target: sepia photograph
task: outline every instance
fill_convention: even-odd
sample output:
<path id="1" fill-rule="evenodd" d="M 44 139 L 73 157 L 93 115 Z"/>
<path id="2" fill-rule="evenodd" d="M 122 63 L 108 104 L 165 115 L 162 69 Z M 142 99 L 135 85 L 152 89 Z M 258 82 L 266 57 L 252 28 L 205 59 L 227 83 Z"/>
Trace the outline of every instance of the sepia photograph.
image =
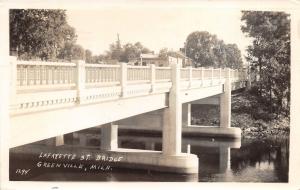
<path id="1" fill-rule="evenodd" d="M 0 102 L 5 102 L 1 108 L 1 120 L 7 119 L 5 127 L 7 159 L 6 173 L 9 182 L 40 182 L 117 182 L 202 182 L 290 183 L 290 162 L 291 94 L 291 32 L 292 11 L 287 8 L 257 10 L 252 8 L 234 6 L 229 8 L 225 6 L 201 6 L 201 2 L 193 2 L 199 6 L 181 2 L 174 5 L 169 1 L 128 4 L 106 4 L 102 1 L 95 8 L 64 6 L 55 8 L 46 6 L 22 7 L 11 7 L 7 8 L 8 61 L 1 77 L 8 84 L 0 87 L 9 95 Z"/>

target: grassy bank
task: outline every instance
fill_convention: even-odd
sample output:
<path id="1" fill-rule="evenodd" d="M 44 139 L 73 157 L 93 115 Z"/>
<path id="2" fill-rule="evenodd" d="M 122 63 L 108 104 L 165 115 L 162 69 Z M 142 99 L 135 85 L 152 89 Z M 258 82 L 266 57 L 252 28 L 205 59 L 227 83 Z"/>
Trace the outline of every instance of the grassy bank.
<path id="1" fill-rule="evenodd" d="M 246 138 L 267 138 L 279 136 L 289 136 L 289 117 L 283 116 L 276 116 L 273 114 L 268 113 L 267 109 L 263 104 L 259 102 L 258 98 L 248 92 L 243 92 L 232 95 L 232 117 L 231 126 L 241 128 L 242 132 L 242 136 Z M 218 126 L 220 122 L 219 119 L 219 106 L 211 105 L 192 105 L 192 124 L 201 125 L 213 126 Z"/>

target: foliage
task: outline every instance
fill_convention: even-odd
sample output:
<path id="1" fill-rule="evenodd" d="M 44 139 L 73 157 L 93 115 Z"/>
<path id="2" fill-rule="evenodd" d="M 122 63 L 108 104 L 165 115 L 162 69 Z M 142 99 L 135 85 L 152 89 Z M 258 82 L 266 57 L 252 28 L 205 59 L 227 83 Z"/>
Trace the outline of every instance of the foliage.
<path id="1" fill-rule="evenodd" d="M 243 32 L 253 39 L 253 43 L 247 49 L 248 54 L 246 58 L 250 64 L 252 73 L 253 71 L 258 77 L 257 83 L 259 96 L 269 105 L 269 112 L 275 112 L 279 114 L 283 112 L 287 114 L 289 113 L 290 91 L 290 19 L 288 14 L 281 12 L 272 12 L 250 11 L 244 11 L 241 19 L 243 22 L 241 28 Z"/>
<path id="2" fill-rule="evenodd" d="M 252 138 L 266 138 L 278 136 L 278 137 L 289 136 L 289 125 L 290 121 L 289 117 L 281 115 L 277 117 L 275 114 L 268 112 L 268 107 L 259 99 L 257 99 L 257 96 L 252 94 L 253 93 L 246 92 L 239 94 L 232 97 L 232 110 L 231 127 L 237 127 L 241 128 L 243 137 Z"/>
<path id="3" fill-rule="evenodd" d="M 126 43 L 126 44 L 122 46 L 120 41 L 119 38 L 116 42 L 110 45 L 110 49 L 111 50 L 107 51 L 107 57 L 111 58 L 109 59 L 114 59 L 119 61 L 122 62 L 128 62 L 131 60 L 135 60 L 140 58 L 140 54 L 143 53 L 149 53 L 150 51 L 149 49 L 145 47 L 139 42 L 133 43 L 135 44 L 130 43 Z"/>
<path id="4" fill-rule="evenodd" d="M 58 56 L 59 59 L 71 61 L 74 60 L 85 60 L 85 52 L 84 48 L 80 45 L 71 43 L 66 43 L 64 47 L 61 50 L 59 55 Z"/>
<path id="5" fill-rule="evenodd" d="M 220 67 L 241 68 L 243 64 L 242 62 L 241 53 L 236 44 L 226 44 L 221 40 L 217 39 L 217 35 L 212 35 L 208 32 L 204 32 L 196 31 L 189 34 L 186 40 L 186 52 L 187 56 L 191 58 L 196 64 L 196 66 L 215 67 Z"/>
<path id="6" fill-rule="evenodd" d="M 123 50 L 122 55 L 120 61 L 125 62 L 127 62 L 131 60 L 140 58 L 140 54 L 145 53 L 149 53 L 150 51 L 149 49 L 143 46 L 140 42 L 136 42 L 135 44 L 128 43 L 123 46 Z"/>
<path id="7" fill-rule="evenodd" d="M 162 48 L 159 52 L 159 57 L 163 59 L 166 59 L 168 57 L 168 53 L 171 52 L 167 49 L 169 48 Z"/>
<path id="8" fill-rule="evenodd" d="M 10 50 L 12 51 L 17 50 L 19 58 L 26 59 L 39 58 L 43 60 L 49 60 L 56 59 L 64 48 L 68 47 L 73 44 L 74 44 L 76 40 L 76 36 L 74 28 L 68 25 L 66 18 L 66 10 L 40 9 L 11 9 L 9 14 L 10 20 L 9 19 L 10 29 Z"/>
<path id="9" fill-rule="evenodd" d="M 87 49 L 86 51 L 85 49 L 85 62 L 88 63 L 93 63 L 93 59 L 92 52 L 91 51 Z"/>

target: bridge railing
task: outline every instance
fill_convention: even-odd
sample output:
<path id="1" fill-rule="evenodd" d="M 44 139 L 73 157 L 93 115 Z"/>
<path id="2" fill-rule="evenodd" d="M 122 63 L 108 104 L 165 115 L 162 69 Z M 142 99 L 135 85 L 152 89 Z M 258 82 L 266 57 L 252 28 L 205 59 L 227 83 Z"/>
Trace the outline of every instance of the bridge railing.
<path id="1" fill-rule="evenodd" d="M 171 68 L 169 67 L 155 67 L 155 80 L 159 82 L 164 82 L 162 81 L 170 82 L 171 80 Z"/>
<path id="2" fill-rule="evenodd" d="M 33 61 L 16 61 L 17 75 L 16 84 L 18 90 L 34 89 L 36 90 L 41 89 L 66 88 L 72 88 L 76 86 L 77 80 L 77 73 L 79 68 L 76 63 L 51 62 Z M 85 78 L 84 82 L 87 87 L 100 85 L 120 85 L 121 81 L 121 69 L 120 65 L 87 64 L 84 65 Z M 134 83 L 139 82 L 143 83 L 158 82 L 171 81 L 171 67 L 155 67 L 155 65 L 153 70 L 150 66 L 126 66 L 126 79 L 128 83 Z M 203 68 L 180 68 L 180 76 L 181 80 L 203 80 L 220 79 L 225 78 L 226 73 L 225 69 Z M 239 70 L 231 70 L 230 73 L 231 78 L 236 79 L 246 79 L 246 72 Z"/>
<path id="3" fill-rule="evenodd" d="M 17 71 L 16 80 L 16 84 L 19 90 L 36 89 L 43 89 L 64 88 L 70 88 L 76 86 L 76 64 L 72 63 L 62 63 L 52 62 L 30 61 L 17 61 L 16 66 Z"/>
<path id="4" fill-rule="evenodd" d="M 62 104 L 65 103 L 74 103 L 80 100 L 95 100 L 142 94 L 152 93 L 156 91 L 164 92 L 168 92 L 172 86 L 171 75 L 172 71 L 171 67 L 156 67 L 155 65 L 147 66 L 130 66 L 125 63 L 121 63 L 117 65 L 91 64 L 87 64 L 82 61 L 78 61 L 75 63 L 53 62 L 31 61 L 20 61 L 13 58 L 11 62 L 12 68 L 11 97 L 16 97 L 18 94 L 18 99 L 10 98 L 17 103 L 18 108 L 22 106 L 26 108 L 38 106 Z M 225 69 L 205 68 L 189 68 L 180 68 L 180 78 L 182 82 L 182 88 L 189 88 L 193 81 L 203 81 L 199 84 L 205 84 L 210 85 L 222 83 L 229 72 Z M 245 71 L 230 70 L 230 75 L 233 82 L 239 80 L 245 80 L 247 76 Z"/>
<path id="5" fill-rule="evenodd" d="M 150 66 L 127 66 L 127 78 L 128 82 L 150 82 L 151 78 L 151 71 Z"/>
<path id="6" fill-rule="evenodd" d="M 109 84 L 112 85 L 116 85 L 120 84 L 120 65 L 112 65 L 92 64 L 85 64 L 85 82 L 88 86 L 99 85 L 105 85 Z"/>

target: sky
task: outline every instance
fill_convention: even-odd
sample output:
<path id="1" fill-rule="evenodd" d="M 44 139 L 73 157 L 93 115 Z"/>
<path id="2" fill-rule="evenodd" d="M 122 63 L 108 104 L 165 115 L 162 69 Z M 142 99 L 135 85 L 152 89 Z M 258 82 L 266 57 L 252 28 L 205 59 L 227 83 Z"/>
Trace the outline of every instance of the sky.
<path id="1" fill-rule="evenodd" d="M 109 45 L 117 40 L 118 33 L 122 44 L 140 42 L 148 48 L 158 53 L 161 48 L 167 48 L 175 51 L 182 47 L 187 37 L 191 32 L 198 31 L 208 31 L 209 33 L 217 35 L 218 39 L 222 40 L 226 43 L 235 43 L 245 56 L 245 50 L 251 41 L 240 31 L 241 21 L 241 12 L 237 9 L 207 9 L 196 7 L 168 7 L 164 6 L 158 7 L 129 7 L 116 7 L 112 8 L 106 7 L 88 10 L 67 10 L 68 23 L 75 28 L 78 36 L 77 43 L 81 45 L 86 49 L 89 49 L 95 54 L 103 53 L 109 49 Z"/>

